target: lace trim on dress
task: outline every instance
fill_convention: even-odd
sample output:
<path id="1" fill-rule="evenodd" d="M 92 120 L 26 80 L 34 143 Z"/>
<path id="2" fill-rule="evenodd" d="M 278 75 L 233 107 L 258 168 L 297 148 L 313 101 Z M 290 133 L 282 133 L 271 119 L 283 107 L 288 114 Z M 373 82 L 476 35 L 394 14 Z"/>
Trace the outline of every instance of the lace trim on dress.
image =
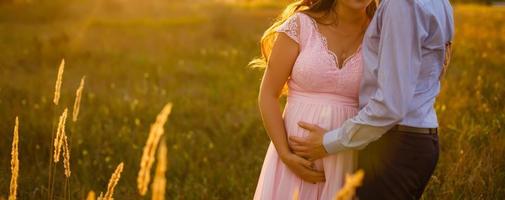
<path id="1" fill-rule="evenodd" d="M 348 61 L 349 61 L 356 57 L 356 55 L 360 52 L 361 48 L 361 44 L 351 55 L 344 59 L 342 63 L 339 63 L 339 61 L 338 57 L 334 52 L 330 50 L 327 39 L 324 35 L 320 32 L 318 23 L 312 17 L 308 16 L 306 17 L 309 17 L 315 30 L 321 41 L 323 46 L 322 48 L 331 56 L 330 61 L 332 61 L 335 65 L 335 69 L 340 71 L 344 68 Z"/>
<path id="2" fill-rule="evenodd" d="M 289 36 L 289 37 L 295 41 L 295 42 L 300 43 L 299 39 L 298 26 L 297 19 L 297 15 L 295 14 L 286 20 L 277 30 L 277 32 L 282 32 Z"/>

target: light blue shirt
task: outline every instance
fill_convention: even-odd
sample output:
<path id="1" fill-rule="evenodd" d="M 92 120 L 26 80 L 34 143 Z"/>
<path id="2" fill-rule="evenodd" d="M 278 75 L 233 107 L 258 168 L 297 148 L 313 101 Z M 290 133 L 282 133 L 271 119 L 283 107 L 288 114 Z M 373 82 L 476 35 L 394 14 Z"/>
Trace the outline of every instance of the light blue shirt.
<path id="1" fill-rule="evenodd" d="M 454 32 L 453 11 L 448 0 L 383 0 L 369 26 L 363 41 L 364 72 L 360 92 L 360 111 L 356 116 L 344 122 L 342 126 L 325 134 L 323 144 L 328 153 L 332 154 L 349 149 L 362 149 L 368 144 L 378 139 L 395 125 L 399 124 L 408 126 L 426 128 L 438 128 L 437 116 L 434 107 L 435 100 L 440 90 L 440 83 L 439 79 L 443 66 L 447 44 L 452 40 Z"/>

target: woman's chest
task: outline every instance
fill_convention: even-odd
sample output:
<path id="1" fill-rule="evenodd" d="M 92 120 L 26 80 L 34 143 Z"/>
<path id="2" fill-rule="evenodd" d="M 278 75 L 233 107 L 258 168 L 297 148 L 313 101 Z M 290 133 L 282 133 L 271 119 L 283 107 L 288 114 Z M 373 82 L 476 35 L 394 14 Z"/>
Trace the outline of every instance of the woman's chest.
<path id="1" fill-rule="evenodd" d="M 295 82 L 299 86 L 307 90 L 315 92 L 345 93 L 356 94 L 358 91 L 362 75 L 363 65 L 362 55 L 360 50 L 346 60 L 342 67 L 343 68 L 338 68 L 334 59 L 336 59 L 330 54 L 325 47 L 314 42 L 308 44 L 302 48 L 292 70 L 290 79 Z"/>

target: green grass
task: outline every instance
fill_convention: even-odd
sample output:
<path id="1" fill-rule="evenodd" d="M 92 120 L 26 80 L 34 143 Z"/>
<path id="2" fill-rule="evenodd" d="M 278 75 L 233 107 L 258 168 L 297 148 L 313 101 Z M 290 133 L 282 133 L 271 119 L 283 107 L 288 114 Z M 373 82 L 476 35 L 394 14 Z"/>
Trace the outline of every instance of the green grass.
<path id="1" fill-rule="evenodd" d="M 19 199 L 40 199 L 46 196 L 50 136 L 56 116 L 67 106 L 72 107 L 75 90 L 82 76 L 87 75 L 79 122 L 69 124 L 72 147 L 72 164 L 71 191 L 74 199 L 83 199 L 89 190 L 104 191 L 108 180 L 118 163 L 124 161 L 125 167 L 116 190 L 115 199 L 142 199 L 136 193 L 136 179 L 140 158 L 150 125 L 166 102 L 174 102 L 174 109 L 165 127 L 169 151 L 169 160 L 167 196 L 171 199 L 251 199 L 269 140 L 262 126 L 256 103 L 257 92 L 262 72 L 247 68 L 247 62 L 259 53 L 257 44 L 262 32 L 280 11 L 280 6 L 268 4 L 234 6 L 196 1 L 165 2 L 156 0 L 150 1 L 56 1 L 42 3 L 20 4 L 0 4 L 0 132 L 4 139 L 0 141 L 0 196 L 7 196 L 10 177 L 10 148 L 15 115 L 20 115 L 20 162 Z M 425 195 L 425 199 L 505 199 L 505 102 L 504 77 L 505 29 L 501 23 L 505 20 L 505 9 L 473 6 L 458 6 L 456 10 L 457 34 L 453 63 L 445 79 L 437 107 L 440 116 L 442 153 L 435 176 Z M 56 110 L 51 102 L 58 63 L 64 57 L 67 63 L 63 83 L 62 100 Z M 63 186 L 63 170 L 58 167 L 57 194 Z"/>

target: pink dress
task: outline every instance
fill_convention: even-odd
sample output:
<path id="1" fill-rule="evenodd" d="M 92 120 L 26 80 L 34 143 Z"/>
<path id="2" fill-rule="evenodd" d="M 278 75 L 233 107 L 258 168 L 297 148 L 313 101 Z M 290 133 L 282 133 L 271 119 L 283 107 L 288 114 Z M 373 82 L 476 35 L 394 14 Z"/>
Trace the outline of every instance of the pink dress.
<path id="1" fill-rule="evenodd" d="M 277 32 L 286 34 L 300 45 L 300 52 L 294 65 L 288 83 L 288 97 L 283 116 L 288 136 L 305 136 L 309 133 L 297 125 L 300 120 L 316 124 L 327 129 L 336 129 L 347 119 L 357 114 L 360 81 L 362 76 L 362 57 L 360 49 L 353 55 L 346 60 L 342 69 L 338 69 L 336 55 L 328 49 L 326 38 L 319 32 L 316 20 L 303 13 L 296 13 L 280 26 Z M 345 175 L 353 172 L 357 155 L 355 151 L 347 151 L 315 161 L 316 168 L 325 172 L 326 182 L 315 184 L 303 181 L 288 168 L 280 159 L 274 145 L 270 143 L 262 168 L 254 197 L 255 200 L 292 200 L 295 192 L 298 191 L 299 200 L 326 200 L 333 199 L 344 183 Z"/>

